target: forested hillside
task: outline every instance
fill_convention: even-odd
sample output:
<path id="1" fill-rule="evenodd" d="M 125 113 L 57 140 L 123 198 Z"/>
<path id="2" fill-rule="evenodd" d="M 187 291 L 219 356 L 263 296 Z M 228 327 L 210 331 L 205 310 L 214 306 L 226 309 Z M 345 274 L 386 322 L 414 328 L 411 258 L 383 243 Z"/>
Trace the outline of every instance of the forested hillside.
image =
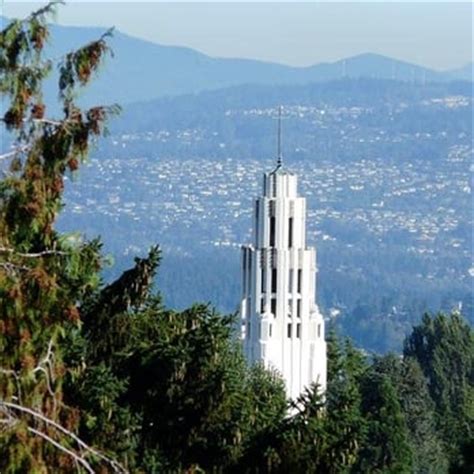
<path id="1" fill-rule="evenodd" d="M 47 22 L 56 5 L 50 4 L 24 20 L 10 23 L 0 34 L 0 91 L 8 106 L 0 125 L 16 137 L 12 151 L 1 155 L 8 165 L 0 185 L 0 472 L 7 474 L 26 472 L 135 473 L 196 473 L 200 472 L 297 473 L 470 473 L 473 469 L 474 333 L 460 314 L 425 316 L 404 341 L 403 356 L 370 357 L 356 348 L 350 340 L 328 334 L 328 390 L 322 397 L 316 385 L 308 388 L 298 401 L 287 402 L 279 375 L 258 366 L 248 367 L 243 359 L 233 317 L 221 315 L 210 306 L 195 304 L 181 311 L 167 308 L 152 284 L 163 254 L 153 245 L 145 258 L 135 258 L 134 265 L 108 284 L 103 283 L 102 274 L 106 261 L 100 240 L 57 230 L 56 221 L 63 207 L 65 178 L 71 179 L 87 158 L 91 141 L 102 137 L 106 123 L 120 110 L 115 106 L 96 106 L 83 111 L 76 104 L 77 93 L 91 81 L 109 51 L 107 34 L 62 57 L 58 90 L 64 114 L 51 117 L 41 95 L 41 83 L 51 70 L 41 55 L 48 36 Z"/>

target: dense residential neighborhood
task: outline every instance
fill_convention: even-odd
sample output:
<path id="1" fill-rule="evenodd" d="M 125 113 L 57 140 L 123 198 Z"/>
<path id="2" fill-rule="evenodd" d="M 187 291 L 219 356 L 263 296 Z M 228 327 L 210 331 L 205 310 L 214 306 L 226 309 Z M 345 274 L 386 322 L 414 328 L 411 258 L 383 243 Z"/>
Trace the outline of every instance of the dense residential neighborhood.
<path id="1" fill-rule="evenodd" d="M 325 315 L 350 315 L 357 310 L 359 300 L 375 292 L 392 304 L 381 303 L 367 311 L 410 320 L 413 304 L 420 311 L 459 308 L 470 311 L 468 295 L 474 272 L 470 255 L 472 243 L 471 186 L 470 178 L 472 154 L 469 132 L 464 131 L 470 97 L 449 95 L 442 99 L 436 98 L 378 106 L 350 107 L 291 105 L 284 107 L 283 144 L 285 166 L 298 174 L 300 191 L 307 199 L 307 228 L 309 245 L 316 245 L 319 256 L 319 293 Z M 276 143 L 275 108 L 240 108 L 223 110 L 203 121 L 195 128 L 182 128 L 178 106 L 169 128 L 163 130 L 150 118 L 150 131 L 114 132 L 106 144 L 78 175 L 72 175 L 66 187 L 66 207 L 59 223 L 64 230 L 87 229 L 87 235 L 100 235 L 116 264 L 108 270 L 113 276 L 129 264 L 132 255 L 143 253 L 154 243 L 159 243 L 166 252 L 160 275 L 170 304 L 179 306 L 195 300 L 212 301 L 222 310 L 235 311 L 240 296 L 238 283 L 240 246 L 250 240 L 252 204 L 260 189 L 262 174 L 273 166 Z M 445 128 L 439 120 L 434 125 L 421 127 L 417 121 L 401 126 L 407 107 L 431 117 L 454 112 Z M 217 263 L 212 293 L 208 291 L 205 261 Z M 177 278 L 189 284 L 179 292 L 171 282 Z M 263 146 L 255 147 L 251 144 L 261 133 Z M 130 120 L 127 110 L 118 129 Z M 253 149 L 251 156 L 242 156 L 242 149 Z M 234 133 L 228 130 L 229 123 L 238 124 Z M 387 343 L 384 348 L 396 348 L 398 343 Z M 360 326 L 360 316 L 349 324 Z M 237 135 L 238 139 L 230 141 L 225 137 Z M 392 120 L 384 114 L 393 110 Z M 184 117 L 192 116 L 193 108 Z"/>

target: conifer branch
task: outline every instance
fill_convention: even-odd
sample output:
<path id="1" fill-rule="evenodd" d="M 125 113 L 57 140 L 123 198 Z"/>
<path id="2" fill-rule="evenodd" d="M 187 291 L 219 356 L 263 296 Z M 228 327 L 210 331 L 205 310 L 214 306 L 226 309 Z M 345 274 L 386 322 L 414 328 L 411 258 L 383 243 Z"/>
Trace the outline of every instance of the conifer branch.
<path id="1" fill-rule="evenodd" d="M 8 376 L 12 376 L 16 379 L 15 380 L 17 391 L 17 397 L 16 397 L 20 403 L 22 402 L 21 397 L 21 390 L 20 377 L 18 372 L 14 370 L 10 369 L 6 369 L 0 368 L 0 373 Z"/>
<path id="2" fill-rule="evenodd" d="M 22 21 L 25 22 L 30 22 L 31 20 L 50 13 L 54 13 L 54 9 L 58 5 L 65 5 L 65 1 L 61 0 L 52 0 L 48 2 L 48 4 L 32 13 Z"/>

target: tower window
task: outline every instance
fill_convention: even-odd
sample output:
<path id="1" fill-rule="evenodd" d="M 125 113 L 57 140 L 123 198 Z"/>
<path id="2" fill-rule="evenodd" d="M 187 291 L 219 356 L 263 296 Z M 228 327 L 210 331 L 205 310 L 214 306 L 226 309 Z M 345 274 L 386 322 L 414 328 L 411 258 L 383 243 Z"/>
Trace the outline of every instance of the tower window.
<path id="1" fill-rule="evenodd" d="M 301 318 L 301 299 L 298 299 L 297 302 L 297 317 L 300 318 Z"/>
<path id="2" fill-rule="evenodd" d="M 264 298 L 261 298 L 260 303 L 260 313 L 263 314 L 264 312 L 265 306 L 265 302 Z"/>
<path id="3" fill-rule="evenodd" d="M 322 337 L 321 336 L 321 324 L 318 324 L 318 338 Z"/>
<path id="4" fill-rule="evenodd" d="M 273 215 L 271 218 L 270 216 L 270 233 L 269 246 L 271 247 L 275 247 L 275 230 L 276 225 L 275 218 Z"/>
<path id="5" fill-rule="evenodd" d="M 245 247 L 242 256 L 242 289 L 245 293 L 247 290 L 247 258 L 246 251 Z"/>
<path id="6" fill-rule="evenodd" d="M 272 335 L 272 324 L 269 324 L 269 336 L 271 339 Z"/>
<path id="7" fill-rule="evenodd" d="M 292 294 L 293 288 L 294 270 L 292 269 L 289 270 L 288 281 L 288 292 Z"/>
<path id="8" fill-rule="evenodd" d="M 259 229 L 259 202 L 257 199 L 255 202 L 255 234 L 257 237 L 258 239 Z"/>
<path id="9" fill-rule="evenodd" d="M 299 338 L 301 337 L 301 324 L 299 323 L 297 323 L 296 330 L 296 337 Z"/>
<path id="10" fill-rule="evenodd" d="M 272 293 L 276 293 L 277 291 L 277 270 L 278 269 L 274 268 L 272 270 L 272 276 L 271 289 Z"/>
<path id="11" fill-rule="evenodd" d="M 298 269 L 297 284 L 297 292 L 300 293 L 301 293 L 302 277 L 302 270 L 300 269 Z"/>
<path id="12" fill-rule="evenodd" d="M 248 257 L 248 287 L 250 288 L 252 280 L 252 256 L 250 252 L 247 253 Z"/>
<path id="13" fill-rule="evenodd" d="M 288 243 L 288 247 L 291 248 L 293 247 L 293 217 L 290 217 L 289 220 L 289 224 Z"/>
<path id="14" fill-rule="evenodd" d="M 271 312 L 276 319 L 277 314 L 276 313 L 276 298 L 272 298 L 271 301 Z"/>
<path id="15" fill-rule="evenodd" d="M 261 291 L 262 293 L 266 293 L 266 272 L 265 268 L 262 268 L 261 273 Z"/>
<path id="16" fill-rule="evenodd" d="M 290 338 L 292 337 L 292 325 L 293 324 L 289 323 L 287 325 L 287 337 Z"/>

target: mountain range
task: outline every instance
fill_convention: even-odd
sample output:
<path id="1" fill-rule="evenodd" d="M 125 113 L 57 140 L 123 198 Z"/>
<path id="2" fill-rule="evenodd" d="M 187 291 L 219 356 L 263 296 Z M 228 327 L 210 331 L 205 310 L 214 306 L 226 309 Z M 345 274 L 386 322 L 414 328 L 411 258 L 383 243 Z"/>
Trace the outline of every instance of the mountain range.
<path id="1" fill-rule="evenodd" d="M 325 81 L 342 78 L 358 78 L 363 77 L 415 82 L 434 82 L 456 80 L 472 80 L 472 63 L 462 68 L 443 72 L 372 53 L 362 54 L 330 63 L 322 63 L 307 67 L 294 67 L 275 63 L 246 59 L 215 58 L 189 48 L 183 47 L 162 45 L 129 36 L 116 30 L 109 41 L 113 54 L 106 62 L 99 77 L 88 89 L 87 94 L 83 99 L 85 105 L 114 102 L 124 104 L 166 96 L 173 96 L 217 89 L 237 85 L 249 84 L 294 85 Z M 49 56 L 56 58 L 102 35 L 106 29 L 94 27 L 79 27 L 52 25 L 50 46 L 48 52 Z M 47 100 L 54 97 L 55 85 L 53 80 L 46 89 Z M 7 19 L 0 17 L 2 24 L 6 24 Z"/>

